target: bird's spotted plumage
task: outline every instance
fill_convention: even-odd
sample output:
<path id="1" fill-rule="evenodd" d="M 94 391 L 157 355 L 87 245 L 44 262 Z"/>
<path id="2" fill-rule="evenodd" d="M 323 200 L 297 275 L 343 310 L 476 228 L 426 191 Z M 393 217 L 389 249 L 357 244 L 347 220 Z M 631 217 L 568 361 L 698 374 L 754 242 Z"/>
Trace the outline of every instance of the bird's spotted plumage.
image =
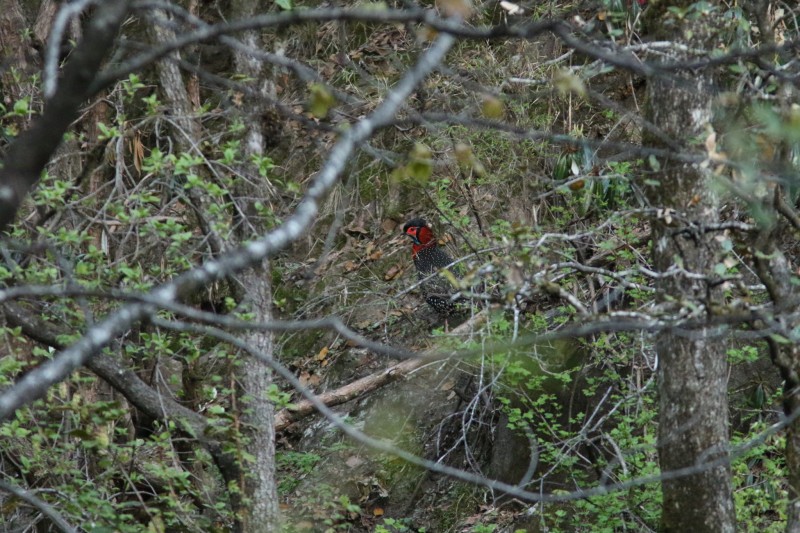
<path id="1" fill-rule="evenodd" d="M 433 233 L 424 219 L 413 219 L 406 223 L 403 228 L 404 233 L 412 239 L 412 257 L 420 280 L 422 280 L 421 288 L 427 304 L 441 315 L 446 316 L 452 313 L 455 309 L 455 304 L 451 298 L 453 287 L 446 279 L 437 274 L 441 270 L 447 267 L 453 262 L 452 258 L 440 247 Z M 451 272 L 458 277 L 458 273 L 451 268 Z"/>

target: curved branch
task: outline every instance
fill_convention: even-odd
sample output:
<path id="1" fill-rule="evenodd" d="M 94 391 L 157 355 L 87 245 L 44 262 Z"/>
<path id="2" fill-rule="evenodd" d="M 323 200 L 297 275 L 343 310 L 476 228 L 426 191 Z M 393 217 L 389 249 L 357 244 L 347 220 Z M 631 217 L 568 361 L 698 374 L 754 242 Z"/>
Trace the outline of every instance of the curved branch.
<path id="1" fill-rule="evenodd" d="M 324 166 L 312 183 L 293 215 L 276 229 L 224 256 L 207 262 L 154 289 L 149 295 L 167 301 L 178 301 L 189 296 L 205 285 L 253 266 L 283 250 L 302 235 L 316 218 L 321 200 L 338 180 L 352 153 L 378 129 L 390 123 L 397 111 L 417 86 L 443 58 L 454 42 L 454 37 L 445 34 L 440 36 L 420 58 L 417 63 L 398 83 L 373 113 L 346 131 L 332 149 Z M 131 325 L 156 312 L 157 308 L 151 304 L 132 304 L 123 307 L 93 327 L 77 342 L 25 376 L 0 395 L 0 421 L 9 418 L 16 409 L 43 397 L 50 386 L 67 378 L 70 373 L 89 362 L 95 354 L 128 329 Z"/>
<path id="2" fill-rule="evenodd" d="M 101 354 L 89 360 L 87 365 L 90 370 L 120 393 L 135 407 L 155 420 L 173 420 L 180 431 L 193 437 L 209 452 L 226 482 L 239 482 L 240 472 L 236 459 L 227 452 L 223 443 L 208 436 L 211 423 L 202 415 L 161 394 L 141 380 L 137 374 L 113 358 Z M 8 323 L 21 329 L 24 335 L 46 346 L 61 350 L 67 348 L 57 339 L 64 333 L 45 323 L 37 316 L 18 305 L 4 304 L 1 308 Z"/>
<path id="3" fill-rule="evenodd" d="M 460 36 L 465 33 L 474 33 L 472 29 L 454 20 L 440 18 L 434 11 L 425 9 L 372 9 L 324 8 L 309 10 L 296 10 L 274 14 L 265 14 L 246 19 L 206 26 L 179 36 L 174 41 L 140 54 L 116 69 L 108 71 L 96 79 L 91 89 L 97 91 L 173 52 L 188 45 L 243 31 L 273 27 L 279 29 L 308 22 L 351 21 L 381 23 L 423 23 L 451 36 Z M 173 11 L 172 5 L 161 2 L 138 2 L 134 7 L 138 9 L 161 9 Z M 533 35 L 543 32 L 558 21 L 547 20 L 534 23 Z"/>
<path id="4" fill-rule="evenodd" d="M 761 444 L 769 435 L 773 435 L 787 426 L 800 416 L 800 409 L 789 414 L 750 441 L 735 447 L 728 456 L 713 458 L 704 457 L 696 464 L 654 475 L 641 477 L 614 484 L 602 485 L 590 488 L 558 493 L 544 493 L 528 491 L 520 486 L 497 481 L 456 468 L 422 458 L 383 440 L 371 437 L 349 424 L 303 385 L 293 373 L 273 358 L 231 334 L 214 327 L 157 319 L 160 326 L 179 331 L 186 331 L 209 335 L 226 342 L 243 350 L 271 368 L 279 375 L 285 379 L 311 403 L 313 407 L 329 420 L 332 424 L 346 435 L 363 444 L 378 451 L 391 454 L 405 461 L 437 473 L 472 484 L 504 492 L 525 502 L 564 502 L 609 494 L 639 486 L 685 477 L 709 470 L 745 454 L 749 450 Z"/>
<path id="5" fill-rule="evenodd" d="M 66 533 L 76 533 L 77 529 L 73 528 L 54 508 L 42 500 L 22 488 L 0 479 L 0 489 L 14 495 L 37 509 L 57 527 L 62 531 Z"/>
<path id="6" fill-rule="evenodd" d="M 63 71 L 63 76 L 52 98 L 47 101 L 44 111 L 32 127 L 21 134 L 9 147 L 0 175 L 0 232 L 5 230 L 13 221 L 23 199 L 35 184 L 49 159 L 60 143 L 63 135 L 71 123 L 77 118 L 79 108 L 94 92 L 91 88 L 101 64 L 108 51 L 113 48 L 114 41 L 124 18 L 128 11 L 130 0 L 107 0 L 101 2 L 82 39 Z"/>

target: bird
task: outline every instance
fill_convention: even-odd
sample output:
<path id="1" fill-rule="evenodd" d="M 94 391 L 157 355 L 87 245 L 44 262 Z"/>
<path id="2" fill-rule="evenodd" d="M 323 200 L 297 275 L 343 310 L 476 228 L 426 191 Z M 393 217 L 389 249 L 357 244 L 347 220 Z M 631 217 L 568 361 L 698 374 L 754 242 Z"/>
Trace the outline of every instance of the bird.
<path id="1" fill-rule="evenodd" d="M 445 250 L 440 247 L 430 227 L 423 218 L 415 218 L 405 223 L 403 230 L 404 234 L 412 239 L 412 258 L 420 280 L 422 292 L 426 302 L 436 313 L 445 318 L 456 311 L 456 303 L 452 300 L 453 287 L 447 280 L 436 273 L 452 264 L 453 260 Z M 450 266 L 449 271 L 456 277 L 460 277 L 458 271 Z"/>

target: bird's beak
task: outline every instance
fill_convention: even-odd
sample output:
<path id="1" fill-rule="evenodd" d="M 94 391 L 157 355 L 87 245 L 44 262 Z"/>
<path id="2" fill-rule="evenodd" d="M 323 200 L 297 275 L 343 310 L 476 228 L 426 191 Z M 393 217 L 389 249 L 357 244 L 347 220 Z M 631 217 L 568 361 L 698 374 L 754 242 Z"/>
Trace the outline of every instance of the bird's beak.
<path id="1" fill-rule="evenodd" d="M 421 243 L 417 237 L 409 231 L 408 231 L 404 234 L 408 237 L 412 239 L 413 243 L 418 245 L 421 244 Z"/>

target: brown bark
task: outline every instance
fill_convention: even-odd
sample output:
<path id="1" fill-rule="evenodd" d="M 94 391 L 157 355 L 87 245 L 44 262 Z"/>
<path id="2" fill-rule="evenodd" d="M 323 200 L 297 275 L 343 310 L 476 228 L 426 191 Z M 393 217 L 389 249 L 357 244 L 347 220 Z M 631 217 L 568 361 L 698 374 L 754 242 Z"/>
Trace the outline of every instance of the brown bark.
<path id="1" fill-rule="evenodd" d="M 199 149 L 202 139 L 202 126 L 196 118 L 187 88 L 178 65 L 174 62 L 168 59 L 158 62 L 157 67 L 161 88 L 172 111 L 174 136 L 175 142 L 181 151 L 190 154 L 199 154 Z M 208 240 L 212 254 L 217 255 L 224 249 L 223 239 L 212 229 L 212 225 L 206 217 L 211 200 L 196 188 L 192 187 L 187 190 L 187 194 L 194 208 L 192 212 L 198 226 Z M 151 38 L 155 42 L 161 44 L 173 41 L 175 37 L 174 31 L 156 22 L 148 26 Z M 167 18 L 161 11 L 157 11 L 156 15 L 163 19 Z M 179 52 L 173 52 L 174 56 L 180 57 Z"/>
<path id="2" fill-rule="evenodd" d="M 33 35 L 42 45 L 46 44 L 49 37 L 53 21 L 57 12 L 58 7 L 54 0 L 43 0 L 40 5 L 33 28 Z"/>
<path id="3" fill-rule="evenodd" d="M 329 407 L 339 405 L 361 397 L 389 384 L 404 378 L 430 361 L 424 354 L 418 358 L 406 360 L 330 391 L 317 395 L 317 399 Z M 275 431 L 281 431 L 297 420 L 315 412 L 315 408 L 311 402 L 306 399 L 296 403 L 290 408 L 283 409 L 275 415 Z M 487 319 L 485 314 L 479 313 L 455 328 L 451 332 L 453 336 L 462 335 L 479 327 Z"/>
<path id="4" fill-rule="evenodd" d="M 785 339 L 792 337 L 792 332 L 798 325 L 797 321 L 788 320 L 784 317 L 797 316 L 798 291 L 792 283 L 793 269 L 789 261 L 777 245 L 780 234 L 781 225 L 761 232 L 753 242 L 756 271 L 760 279 L 765 286 L 772 302 L 775 316 L 765 318 L 769 323 L 764 325 Z M 797 417 L 800 412 L 800 346 L 769 337 L 767 341 L 772 362 L 779 370 L 784 381 L 784 395 L 783 402 L 784 412 L 787 417 Z M 796 418 L 787 425 L 785 456 L 787 470 L 788 492 L 787 524 L 786 531 L 790 533 L 800 533 L 800 419 Z M 780 212 L 783 208 L 778 205 L 784 202 L 780 187 L 775 190 L 774 200 L 776 210 Z"/>
<path id="5" fill-rule="evenodd" d="M 0 11 L 0 65 L 4 65 L 0 70 L 0 86 L 3 105 L 9 110 L 13 108 L 13 104 L 31 91 L 32 87 L 27 80 L 31 67 L 35 66 L 36 60 L 30 39 L 19 29 L 27 26 L 22 10 L 18 2 L 14 0 L 9 0 Z"/>
<path id="6" fill-rule="evenodd" d="M 84 38 L 73 52 L 60 78 L 56 92 L 47 102 L 43 113 L 30 128 L 17 137 L 8 149 L 0 175 L 0 231 L 4 231 L 13 221 L 24 198 L 38 180 L 41 172 L 61 142 L 64 133 L 75 118 L 81 105 L 92 96 L 88 89 L 96 77 L 103 59 L 112 48 L 119 28 L 128 10 L 129 0 L 109 0 L 100 4 L 93 17 Z"/>
<path id="7" fill-rule="evenodd" d="M 318 395 L 318 399 L 329 407 L 342 404 L 365 395 L 393 382 L 405 378 L 413 371 L 424 365 L 428 361 L 422 358 L 407 360 L 338 388 Z M 315 412 L 315 408 L 309 400 L 302 400 L 290 408 L 283 409 L 275 415 L 275 431 L 281 431 L 297 420 Z"/>
<path id="8" fill-rule="evenodd" d="M 99 353 L 87 365 L 89 369 L 120 393 L 135 407 L 153 419 L 175 421 L 179 431 L 193 437 L 210 453 L 225 482 L 237 482 L 240 477 L 239 467 L 234 458 L 226 449 L 223 442 L 209 436 L 211 427 L 205 417 L 180 404 L 168 396 L 163 395 L 140 379 L 137 374 L 113 358 Z M 66 347 L 57 338 L 65 335 L 67 331 L 60 331 L 20 305 L 7 303 L 1 307 L 4 318 L 10 325 L 20 328 L 23 334 L 39 343 L 61 350 Z"/>
<path id="9" fill-rule="evenodd" d="M 659 408 L 658 452 L 662 474 L 688 468 L 691 474 L 663 480 L 662 530 L 666 532 L 733 532 L 736 526 L 728 455 L 729 446 L 726 343 L 718 338 L 711 339 L 712 328 L 710 324 L 679 335 L 667 330 L 657 336 Z M 704 172 L 698 166 L 674 161 L 663 161 L 657 184 L 645 187 L 651 206 L 668 210 L 652 220 L 653 259 L 657 271 L 664 272 L 677 267 L 683 270 L 660 279 L 657 284 L 660 311 L 671 316 L 693 315 L 698 319 L 712 319 L 721 297 L 719 284 L 715 285 L 713 267 L 723 259 L 713 233 L 704 231 L 705 226 L 719 219 L 718 201 Z M 707 71 L 656 76 L 648 80 L 646 118 L 669 136 L 686 146 L 691 139 L 704 136 L 712 115 L 713 76 Z M 672 27 L 673 35 L 658 35 L 695 49 L 711 49 L 714 35 L 707 19 L 675 19 L 672 25 L 665 24 L 659 13 L 649 13 L 661 30 Z M 664 138 L 651 135 L 643 139 L 648 145 L 665 146 Z M 664 17 L 671 17 L 663 7 L 652 6 Z"/>

